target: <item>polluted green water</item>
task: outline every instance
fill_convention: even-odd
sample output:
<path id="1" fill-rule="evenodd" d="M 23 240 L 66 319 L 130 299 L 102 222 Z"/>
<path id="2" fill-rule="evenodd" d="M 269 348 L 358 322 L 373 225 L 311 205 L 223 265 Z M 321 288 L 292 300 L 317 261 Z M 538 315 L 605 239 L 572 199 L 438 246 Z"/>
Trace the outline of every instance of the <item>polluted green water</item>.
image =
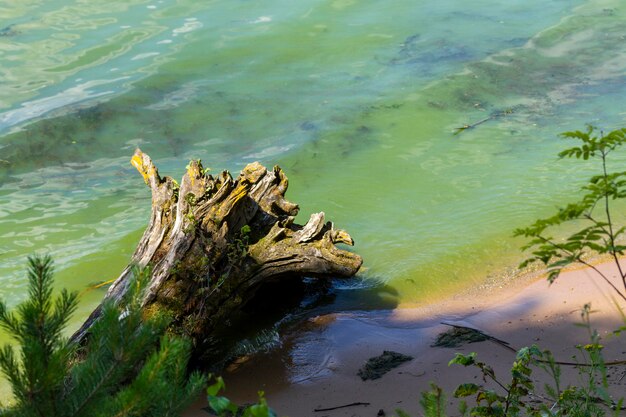
<path id="1" fill-rule="evenodd" d="M 214 170 L 228 169 L 235 172 L 252 160 L 283 167 L 290 179 L 289 199 L 301 206 L 300 222 L 322 209 L 337 227 L 349 230 L 365 260 L 364 279 L 386 282 L 401 304 L 422 303 L 511 271 L 520 259 L 520 241 L 512 239 L 512 230 L 548 213 L 574 193 L 595 168 L 555 158 L 564 143 L 556 135 L 592 123 L 607 131 L 626 125 L 626 9 L 619 1 L 476 0 L 470 4 L 453 0 L 380 2 L 372 0 L 232 1 L 155 0 L 151 1 L 8 1 L 0 2 L 0 296 L 13 306 L 25 297 L 25 259 L 31 253 L 51 253 L 56 260 L 58 285 L 82 291 L 92 284 L 115 278 L 126 264 L 149 218 L 150 192 L 128 161 L 136 146 L 152 156 L 161 172 L 179 179 L 189 158 L 199 158 Z M 77 324 L 102 297 L 104 289 L 85 292 Z M 487 119 L 484 123 L 455 135 L 457 128 Z M 626 159 L 616 154 L 616 166 Z"/>

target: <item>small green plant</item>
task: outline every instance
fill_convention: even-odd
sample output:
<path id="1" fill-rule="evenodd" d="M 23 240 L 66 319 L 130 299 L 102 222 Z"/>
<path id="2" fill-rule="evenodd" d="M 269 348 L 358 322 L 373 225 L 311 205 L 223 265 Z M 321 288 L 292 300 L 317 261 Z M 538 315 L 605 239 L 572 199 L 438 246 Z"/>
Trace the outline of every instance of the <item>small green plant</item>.
<path id="1" fill-rule="evenodd" d="M 197 220 L 193 211 L 193 210 L 197 203 L 195 194 L 190 192 L 185 196 L 185 200 L 188 206 L 187 211 L 184 215 L 184 219 L 188 222 L 184 230 L 185 233 L 189 233 L 195 230 L 197 224 Z"/>
<path id="2" fill-rule="evenodd" d="M 227 256 L 230 264 L 236 264 L 246 257 L 248 253 L 248 249 L 250 237 L 251 229 L 249 225 L 243 225 L 238 234 L 234 238 L 233 242 L 229 244 Z"/>
<path id="3" fill-rule="evenodd" d="M 465 402 L 461 402 L 460 410 L 465 416 L 469 411 L 469 415 L 484 416 L 518 416 L 523 410 L 533 416 L 535 411 L 532 405 L 527 402 L 526 398 L 532 393 L 534 386 L 531 376 L 532 372 L 530 365 L 535 362 L 537 357 L 542 357 L 542 352 L 535 346 L 524 348 L 517 352 L 516 359 L 513 363 L 511 370 L 511 383 L 506 384 L 497 379 L 494 371 L 489 365 L 476 360 L 476 353 L 464 355 L 457 353 L 455 358 L 450 361 L 449 365 L 456 364 L 476 367 L 481 371 L 484 381 L 490 380 L 500 387 L 504 394 L 499 393 L 495 390 L 487 389 L 480 385 L 472 383 L 465 383 L 458 386 L 454 393 L 455 398 L 463 398 L 474 396 L 476 405 L 470 409 Z"/>
<path id="4" fill-rule="evenodd" d="M 196 204 L 196 197 L 194 193 L 193 193 L 190 192 L 185 195 L 185 200 L 190 207 L 194 207 Z"/>
<path id="5" fill-rule="evenodd" d="M 258 403 L 250 405 L 242 406 L 237 405 L 224 396 L 217 395 L 226 389 L 225 383 L 221 377 L 218 377 L 213 384 L 208 387 L 207 394 L 208 407 L 205 409 L 210 413 L 222 417 L 276 417 L 275 413 L 268 405 L 264 397 L 263 391 L 259 391 L 258 396 Z"/>
<path id="6" fill-rule="evenodd" d="M 15 312 L 9 312 L 4 302 L 0 302 L 0 325 L 20 346 L 18 357 L 13 347 L 7 344 L 0 351 L 0 368 L 11 385 L 17 409 L 27 410 L 34 416 L 39 409 L 55 411 L 57 406 L 57 400 L 61 393 L 64 381 L 69 371 L 71 358 L 75 348 L 62 334 L 71 315 L 77 308 L 77 294 L 62 290 L 59 297 L 53 303 L 52 296 L 52 260 L 48 257 L 43 258 L 29 258 L 29 269 L 28 273 L 29 295 L 28 299 L 17 307 Z"/>
<path id="7" fill-rule="evenodd" d="M 422 392 L 420 402 L 426 417 L 447 417 L 446 406 L 446 398 L 442 388 L 431 382 L 431 391 Z M 407 413 L 399 409 L 395 411 L 399 417 L 410 417 Z"/>
<path id="8" fill-rule="evenodd" d="M 560 158 L 597 159 L 601 162 L 601 173 L 592 177 L 583 188 L 583 195 L 579 202 L 567 205 L 551 217 L 538 220 L 529 227 L 515 230 L 515 235 L 531 238 L 525 249 L 532 249 L 532 255 L 521 264 L 521 268 L 533 262 L 542 262 L 547 268 L 549 281 L 553 282 L 565 267 L 576 262 L 590 268 L 613 289 L 620 298 L 626 301 L 626 273 L 619 262 L 619 256 L 623 255 L 626 247 L 620 240 L 626 231 L 626 227 L 617 227 L 614 223 L 611 208 L 611 202 L 626 197 L 626 171 L 609 172 L 607 166 L 608 156 L 626 142 L 626 128 L 613 131 L 607 134 L 596 135 L 594 127 L 590 126 L 586 131 L 564 132 L 562 137 L 579 141 L 579 145 L 565 150 L 559 153 Z M 598 268 L 585 260 L 585 255 L 591 252 L 602 254 L 609 254 L 613 260 L 620 277 L 622 289 L 617 286 Z M 561 242 L 548 234 L 549 229 L 571 222 L 579 222 L 584 226 Z"/>
<path id="9" fill-rule="evenodd" d="M 519 350 L 512 365 L 510 382 L 506 383 L 497 377 L 492 367 L 478 360 L 475 352 L 465 355 L 457 353 L 448 365 L 458 365 L 477 368 L 482 375 L 483 383 L 491 382 L 495 389 L 477 383 L 461 383 L 454 392 L 453 397 L 462 399 L 458 406 L 460 416 L 493 417 L 514 417 L 521 416 L 544 417 L 560 417 L 564 416 L 577 417 L 605 416 L 607 411 L 613 409 L 617 417 L 622 409 L 623 399 L 616 403 L 608 395 L 608 384 L 606 368 L 601 352 L 602 348 L 597 333 L 590 330 L 591 343 L 583 346 L 578 346 L 579 355 L 576 363 L 566 365 L 578 365 L 581 386 L 573 385 L 562 386 L 560 363 L 556 361 L 550 351 L 542 351 L 536 346 L 526 347 Z M 431 391 L 423 392 L 420 403 L 426 417 L 447 417 L 445 394 L 439 386 L 432 384 Z M 532 378 L 534 367 L 542 369 L 551 377 L 553 383 L 543 386 L 544 393 L 539 394 Z M 583 310 L 583 326 L 589 326 L 588 315 L 590 310 Z M 397 410 L 399 417 L 407 417 L 406 413 Z M 467 399 L 473 400 L 468 404 Z"/>
<path id="10" fill-rule="evenodd" d="M 29 262 L 29 297 L 12 312 L 0 301 L 0 325 L 17 343 L 17 349 L 9 345 L 0 349 L 0 368 L 8 380 L 13 392 L 14 404 L 2 410 L 1 415 L 26 417 L 131 416 L 176 416 L 199 395 L 207 379 L 198 373 L 187 374 L 187 366 L 191 346 L 187 340 L 163 334 L 170 320 L 166 316 L 157 315 L 144 319 L 140 301 L 150 272 L 137 270 L 127 298 L 118 304 L 108 301 L 102 305 L 101 316 L 90 329 L 90 334 L 86 346 L 79 346 L 63 336 L 68 320 L 77 307 L 77 294 L 62 290 L 57 298 L 53 300 L 53 265 L 50 257 L 30 257 Z"/>
<path id="11" fill-rule="evenodd" d="M 250 225 L 244 225 L 240 230 L 239 238 L 235 241 L 236 245 L 241 257 L 245 257 L 247 254 L 251 231 Z"/>
<path id="12" fill-rule="evenodd" d="M 580 384 L 576 386 L 569 386 L 561 391 L 557 378 L 553 377 L 555 385 L 546 388 L 548 395 L 555 400 L 556 405 L 562 410 L 568 410 L 570 416 L 605 416 L 605 409 L 612 408 L 619 411 L 621 404 L 616 404 L 609 395 L 608 388 L 607 368 L 602 353 L 603 346 L 599 334 L 592 328 L 590 320 L 591 308 L 590 304 L 586 304 L 581 311 L 581 321 L 579 325 L 587 330 L 591 343 L 576 346 L 579 355 L 575 359 L 578 366 Z M 552 363 L 547 364 L 541 366 L 551 374 Z"/>

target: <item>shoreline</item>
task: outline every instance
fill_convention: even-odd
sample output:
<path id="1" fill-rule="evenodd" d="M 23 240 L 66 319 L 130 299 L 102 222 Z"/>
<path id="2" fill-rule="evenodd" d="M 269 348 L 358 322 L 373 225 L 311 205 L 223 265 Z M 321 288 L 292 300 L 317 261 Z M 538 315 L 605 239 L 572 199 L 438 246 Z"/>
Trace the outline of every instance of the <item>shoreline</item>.
<path id="1" fill-rule="evenodd" d="M 506 284 L 501 288 L 475 289 L 423 307 L 327 314 L 311 318 L 296 329 L 281 336 L 282 346 L 267 353 L 260 353 L 247 357 L 228 367 L 223 374 L 227 388 L 225 395 L 240 405 L 257 400 L 257 391 L 263 390 L 270 406 L 281 416 L 299 417 L 304 416 L 376 416 L 380 409 L 387 415 L 394 415 L 395 409 L 400 408 L 413 416 L 423 415 L 419 404 L 420 393 L 429 390 L 431 381 L 445 389 L 449 404 L 456 385 L 466 382 L 481 382 L 477 370 L 447 365 L 456 352 L 477 352 L 478 359 L 491 365 L 501 380 L 508 381 L 515 353 L 491 341 L 468 344 L 456 348 L 430 347 L 437 335 L 449 329 L 443 322 L 474 328 L 510 344 L 515 350 L 533 344 L 552 351 L 557 360 L 569 361 L 576 352 L 575 345 L 590 343 L 587 330 L 575 324 L 581 322 L 580 311 L 584 304 L 592 303 L 591 325 L 603 338 L 605 360 L 623 359 L 625 351 L 620 346 L 618 338 L 606 336 L 623 324 L 608 285 L 594 278 L 593 271 L 585 268 L 566 271 L 551 285 L 539 275 Z M 380 355 L 384 350 L 391 350 L 414 357 L 377 380 L 362 381 L 356 374 L 368 358 Z M 198 417 L 207 415 L 201 408 L 207 404 L 201 399 L 183 416 Z M 621 373 L 613 372 L 613 379 L 609 378 L 617 393 L 622 392 L 626 381 Z M 563 369 L 563 381 L 576 383 L 577 373 L 571 369 Z M 356 406 L 321 412 L 314 409 L 335 407 L 353 403 L 371 403 L 366 406 Z M 542 387 L 545 377 L 538 369 L 533 375 Z M 604 271 L 610 271 L 612 264 L 604 263 L 597 266 Z M 456 412 L 456 406 L 450 406 L 449 412 Z"/>

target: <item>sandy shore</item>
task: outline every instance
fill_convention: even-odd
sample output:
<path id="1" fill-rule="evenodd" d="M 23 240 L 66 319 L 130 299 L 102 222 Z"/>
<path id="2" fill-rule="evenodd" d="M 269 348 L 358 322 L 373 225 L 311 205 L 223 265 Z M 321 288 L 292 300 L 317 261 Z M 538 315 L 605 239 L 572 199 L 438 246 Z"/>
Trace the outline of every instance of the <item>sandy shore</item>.
<path id="1" fill-rule="evenodd" d="M 480 382 L 479 374 L 475 370 L 446 365 L 456 352 L 477 352 L 479 358 L 491 364 L 503 381 L 508 381 L 514 353 L 491 340 L 469 344 L 456 348 L 430 347 L 438 334 L 449 329 L 443 322 L 475 328 L 509 343 L 515 348 L 537 344 L 543 349 L 550 349 L 558 360 L 569 361 L 576 352 L 575 345 L 590 343 L 587 330 L 577 325 L 581 320 L 580 312 L 583 305 L 590 302 L 594 312 L 591 317 L 593 326 L 603 337 L 606 361 L 626 358 L 626 348 L 622 346 L 619 339 L 609 334 L 622 324 L 611 289 L 599 280 L 590 269 L 565 272 L 551 287 L 543 278 L 526 285 L 471 293 L 449 300 L 420 308 L 385 311 L 330 314 L 313 318 L 291 334 L 283 335 L 283 347 L 270 353 L 254 355 L 223 373 L 228 387 L 226 395 L 239 403 L 254 402 L 258 390 L 264 390 L 269 403 L 280 416 L 300 417 L 305 416 L 377 416 L 380 410 L 390 417 L 398 407 L 415 416 L 422 415 L 419 405 L 420 392 L 428 389 L 430 382 L 436 382 L 450 392 L 461 382 Z M 391 350 L 415 357 L 377 380 L 362 381 L 357 374 L 368 358 L 382 354 L 383 350 Z M 617 393 L 623 390 L 626 372 L 623 367 L 612 370 L 609 378 Z M 317 413 L 315 409 L 335 407 L 352 403 L 370 403 Z M 564 369 L 564 377 L 575 383 L 578 374 L 572 369 Z M 201 401 L 186 416 L 203 416 Z M 599 267 L 611 275 L 611 264 L 606 264 Z M 538 380 L 545 379 L 541 371 L 536 370 Z"/>

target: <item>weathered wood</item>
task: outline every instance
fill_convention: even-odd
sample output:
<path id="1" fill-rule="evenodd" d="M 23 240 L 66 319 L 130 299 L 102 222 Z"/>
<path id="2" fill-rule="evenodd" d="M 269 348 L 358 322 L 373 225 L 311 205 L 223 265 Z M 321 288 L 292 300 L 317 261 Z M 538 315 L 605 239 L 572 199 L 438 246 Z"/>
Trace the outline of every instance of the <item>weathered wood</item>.
<path id="1" fill-rule="evenodd" d="M 235 180 L 226 170 L 214 177 L 206 173 L 200 161 L 191 161 L 179 186 L 171 177 L 161 177 L 149 156 L 137 149 L 131 160 L 152 192 L 152 211 L 149 223 L 132 257 L 132 261 L 108 290 L 105 299 L 120 300 L 128 290 L 133 266 L 151 267 L 151 277 L 144 301 L 146 311 L 158 310 L 172 313 L 179 331 L 191 336 L 198 346 L 211 338 L 216 330 L 228 325 L 230 317 L 245 305 L 263 282 L 293 276 L 324 276 L 349 277 L 355 275 L 362 263 L 361 256 L 335 247 L 337 243 L 352 245 L 353 241 L 347 232 L 335 229 L 322 212 L 313 214 L 305 226 L 294 224 L 294 217 L 298 212 L 298 206 L 284 199 L 289 180 L 277 165 L 271 171 L 256 162 L 246 166 Z M 99 314 L 98 307 L 73 337 L 82 340 Z"/>

